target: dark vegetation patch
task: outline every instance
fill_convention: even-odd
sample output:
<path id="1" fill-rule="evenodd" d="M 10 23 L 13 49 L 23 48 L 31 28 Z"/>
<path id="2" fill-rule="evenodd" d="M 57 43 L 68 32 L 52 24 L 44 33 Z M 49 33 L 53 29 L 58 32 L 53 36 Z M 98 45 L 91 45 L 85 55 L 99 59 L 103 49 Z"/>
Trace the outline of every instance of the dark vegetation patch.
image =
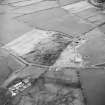
<path id="1" fill-rule="evenodd" d="M 35 48 L 29 53 L 24 56 L 23 55 L 23 59 L 24 59 L 28 62 L 30 63 L 43 65 L 50 66 L 54 64 L 55 62 L 59 57 L 61 53 L 67 46 L 71 41 L 70 40 L 70 39 L 65 37 L 60 34 L 55 34 L 53 35 L 47 39 L 40 42 L 36 45 L 35 44 Z"/>

